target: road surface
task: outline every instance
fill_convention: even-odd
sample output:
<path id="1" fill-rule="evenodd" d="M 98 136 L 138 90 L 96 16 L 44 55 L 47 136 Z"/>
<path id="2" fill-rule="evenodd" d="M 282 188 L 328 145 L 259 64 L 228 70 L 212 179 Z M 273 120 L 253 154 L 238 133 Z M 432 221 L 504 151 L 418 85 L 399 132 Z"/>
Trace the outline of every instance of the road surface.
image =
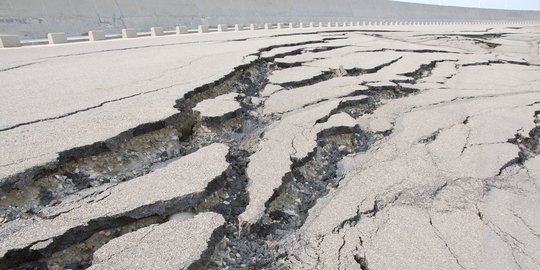
<path id="1" fill-rule="evenodd" d="M 103 269 L 365 269 L 540 269 L 540 59 L 538 53 L 540 25 L 430 25 L 406 26 L 315 28 L 197 34 L 26 47 L 0 50 L 0 153 L 0 269 L 69 269 L 82 268 Z"/>

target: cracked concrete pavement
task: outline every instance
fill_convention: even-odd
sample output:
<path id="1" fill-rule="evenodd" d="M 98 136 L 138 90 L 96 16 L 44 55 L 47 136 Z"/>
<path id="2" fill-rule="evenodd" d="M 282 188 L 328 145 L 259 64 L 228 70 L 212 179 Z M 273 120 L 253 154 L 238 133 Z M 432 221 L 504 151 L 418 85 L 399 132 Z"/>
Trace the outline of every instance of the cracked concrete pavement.
<path id="1" fill-rule="evenodd" d="M 160 225 L 153 225 L 114 239 L 96 251 L 92 265 L 89 269 L 133 269 L 133 267 L 139 269 L 186 269 L 194 262 L 199 259 L 200 254 L 207 248 L 207 241 L 209 241 L 214 230 L 218 227 L 224 225 L 224 220 L 219 214 L 213 213 L 201 213 L 192 219 L 185 221 L 178 221 L 172 220 Z M 151 256 L 152 260 L 148 259 Z"/>
<path id="2" fill-rule="evenodd" d="M 102 269 L 228 269 L 540 269 L 540 58 L 537 52 L 540 26 L 509 27 L 502 25 L 380 27 L 379 31 L 367 31 L 361 27 L 296 29 L 161 37 L 0 50 L 0 79 L 5 89 L 0 94 L 0 188 L 0 269 L 45 267 L 57 269 L 81 268 Z M 146 158 L 139 148 L 160 158 Z M 103 171 L 116 176 L 108 179 Z"/>

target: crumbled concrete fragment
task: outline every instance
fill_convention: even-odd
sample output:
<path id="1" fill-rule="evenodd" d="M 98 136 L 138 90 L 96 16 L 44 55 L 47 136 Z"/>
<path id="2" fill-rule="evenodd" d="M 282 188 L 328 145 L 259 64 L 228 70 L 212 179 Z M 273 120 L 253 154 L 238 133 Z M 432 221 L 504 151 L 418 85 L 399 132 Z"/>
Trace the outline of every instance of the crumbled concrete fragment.
<path id="1" fill-rule="evenodd" d="M 200 112 L 200 114 L 203 119 L 210 118 L 220 118 L 237 111 L 241 109 L 240 103 L 234 99 L 239 95 L 235 92 L 219 96 L 213 99 L 208 99 L 198 103 L 194 110 Z"/>
<path id="2" fill-rule="evenodd" d="M 316 133 L 320 130 L 319 127 L 314 127 L 315 122 L 329 114 L 338 106 L 341 100 L 334 100 L 315 105 L 301 111 L 289 114 L 285 117 L 276 125 L 265 132 L 264 138 L 259 147 L 260 150 L 251 156 L 247 171 L 247 174 L 250 180 L 248 184 L 249 204 L 244 212 L 239 218 L 241 221 L 253 224 L 259 219 L 264 212 L 265 207 L 264 204 L 272 195 L 275 188 L 279 187 L 282 181 L 282 177 L 290 170 L 291 160 L 291 156 L 298 158 L 304 158 L 316 145 Z"/>
<path id="3" fill-rule="evenodd" d="M 357 121 L 348 114 L 343 112 L 341 113 L 335 114 L 331 116 L 330 117 L 327 121 L 327 122 L 323 123 L 323 128 L 321 129 L 326 129 L 338 127 L 353 127 L 357 125 Z"/>

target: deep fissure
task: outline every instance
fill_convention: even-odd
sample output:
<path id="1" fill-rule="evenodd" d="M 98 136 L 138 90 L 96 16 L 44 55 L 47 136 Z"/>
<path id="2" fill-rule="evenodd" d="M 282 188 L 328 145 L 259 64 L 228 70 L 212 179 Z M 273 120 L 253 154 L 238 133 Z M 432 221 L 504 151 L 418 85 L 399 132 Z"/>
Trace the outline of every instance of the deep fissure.
<path id="1" fill-rule="evenodd" d="M 144 125 L 130 132 L 133 139 L 122 142 L 115 142 L 113 149 L 105 143 L 94 145 L 92 149 L 77 149 L 64 154 L 61 159 L 64 163 L 47 176 L 72 183 L 70 187 L 56 192 L 38 184 L 30 193 L 37 197 L 32 206 L 19 212 L 29 215 L 24 217 L 40 216 L 40 209 L 59 203 L 66 196 L 90 187 L 94 188 L 106 184 L 123 182 L 150 172 L 157 165 L 193 152 L 214 142 L 226 143 L 230 148 L 227 160 L 230 166 L 221 178 L 215 179 L 205 194 L 198 194 L 186 201 L 169 203 L 165 210 L 149 210 L 154 214 L 132 217 L 126 216 L 94 222 L 91 226 L 76 229 L 54 241 L 44 252 L 32 253 L 29 249 L 12 252 L 10 264 L 28 268 L 64 262 L 66 267 L 83 269 L 90 265 L 92 252 L 110 240 L 134 230 L 154 224 L 166 222 L 171 214 L 184 211 L 194 213 L 210 211 L 222 214 L 226 220 L 226 226 L 215 231 L 207 250 L 191 268 L 210 268 L 239 267 L 256 268 L 277 266 L 279 258 L 287 258 L 287 251 L 279 248 L 279 241 L 302 226 L 315 202 L 337 186 L 344 176 L 339 164 L 344 156 L 368 150 L 370 145 L 392 132 L 370 133 L 362 130 L 359 126 L 334 128 L 321 131 L 317 137 L 317 146 L 305 159 L 293 161 L 290 172 L 283 177 L 283 183 L 268 202 L 265 215 L 254 226 L 242 227 L 238 221 L 238 215 L 242 213 L 248 203 L 246 169 L 266 126 L 275 119 L 263 117 L 254 112 L 258 105 L 251 100 L 257 98 L 267 82 L 268 75 L 275 66 L 271 63 L 274 59 L 259 59 L 249 65 L 242 66 L 219 81 L 198 88 L 178 100 L 176 106 L 180 113 L 163 122 Z M 381 98 L 400 98 L 417 90 L 396 86 L 392 87 L 369 87 L 369 91 L 361 91 L 352 95 L 368 95 L 366 99 L 342 102 L 331 114 L 316 123 L 324 123 L 331 115 L 344 112 L 355 118 L 375 110 Z M 230 92 L 239 92 L 238 100 L 242 107 L 241 111 L 221 122 L 211 122 L 199 121 L 193 109 L 197 103 Z M 74 168 L 74 164 L 89 163 L 100 161 L 106 164 L 124 155 L 116 153 L 124 149 L 139 153 L 144 151 L 130 148 L 130 143 L 137 144 L 147 139 L 143 144 L 152 144 L 153 150 L 147 153 L 150 158 L 135 158 L 129 161 L 143 164 L 127 173 L 118 172 L 109 168 L 103 173 L 94 177 L 87 171 Z M 407 75 L 414 81 L 427 76 L 437 63 L 421 66 L 418 71 Z M 368 70 L 353 69 L 346 72 L 349 77 L 367 73 L 374 73 L 385 66 L 393 64 L 398 59 L 379 67 Z M 22 217 L 15 214 L 9 220 Z M 314 80 L 306 83 L 315 84 L 320 80 Z M 360 266 L 368 263 L 360 259 Z M 73 260 L 67 260 L 65 256 L 71 256 Z M 181 126 L 171 124 L 181 122 Z M 291 54 L 299 53 L 295 49 Z M 79 247 L 83 244 L 89 247 Z"/>
<path id="2" fill-rule="evenodd" d="M 248 113 L 254 106 L 250 99 L 264 87 L 270 68 L 267 62 L 259 60 L 234 72 L 221 81 L 197 89 L 177 102 L 177 107 L 181 112 L 186 127 L 184 136 L 173 136 L 176 143 L 174 155 L 160 155 L 158 159 L 146 163 L 145 170 L 128 176 L 124 175 L 114 183 L 128 180 L 150 172 L 154 166 L 188 154 L 214 142 L 225 143 L 232 148 L 226 160 L 232 165 L 223 176 L 213 181 L 205 194 L 195 194 L 178 202 L 160 202 L 156 205 L 145 207 L 150 209 L 132 211 L 137 218 L 130 218 L 128 214 L 114 218 L 93 221 L 87 227 L 77 228 L 56 239 L 52 239 L 52 243 L 40 252 L 30 251 L 29 247 L 22 250 L 13 250 L 5 256 L 5 265 L 17 266 L 25 268 L 44 267 L 54 267 L 60 263 L 63 268 L 82 269 L 90 266 L 93 252 L 108 241 L 131 231 L 154 224 L 166 222 L 168 216 L 177 212 L 187 212 L 214 211 L 222 214 L 228 220 L 242 212 L 246 204 L 246 196 L 241 194 L 248 179 L 238 180 L 245 168 L 249 148 L 255 146 L 249 142 L 257 139 L 264 129 L 265 122 Z M 192 110 L 198 102 L 229 92 L 235 92 L 239 94 L 238 100 L 243 108 L 237 117 L 228 119 L 217 125 L 197 120 L 198 114 Z M 60 200 L 70 194 L 55 198 L 51 192 L 43 187 L 34 192 L 39 196 L 33 203 L 39 207 L 51 206 L 56 199 Z M 85 189 L 92 178 L 77 171 L 66 171 L 63 176 L 75 178 L 72 193 Z M 99 156 L 90 156 L 89 160 L 110 163 L 112 159 Z M 177 134 L 178 130 L 168 126 L 158 132 L 160 136 L 165 131 Z M 29 208 L 26 218 L 40 213 L 31 208 Z M 135 137 L 135 141 L 156 134 L 148 133 Z M 105 180 L 99 185 L 111 183 L 110 179 Z M 221 234 L 216 233 L 212 238 L 221 238 Z M 150 213 L 138 217 L 138 212 Z M 206 251 L 205 259 L 212 253 Z M 152 147 L 157 145 L 150 143 L 146 143 Z M 156 142 L 168 141 L 164 139 Z M 15 193 L 13 198 L 19 197 Z M 32 183 L 41 183 L 37 180 Z"/>
<path id="3" fill-rule="evenodd" d="M 211 261 L 206 267 L 210 269 L 221 269 L 225 268 L 236 269 L 242 268 L 253 269 L 269 268 L 273 269 L 281 267 L 284 259 L 288 257 L 288 251 L 280 246 L 280 242 L 303 225 L 309 214 L 309 210 L 314 206 L 318 199 L 326 195 L 332 188 L 336 188 L 344 176 L 340 166 L 340 161 L 344 156 L 368 150 L 373 143 L 391 134 L 391 130 L 379 133 L 371 133 L 363 131 L 359 126 L 349 128 L 343 127 L 333 128 L 321 131 L 317 137 L 317 147 L 302 160 L 294 160 L 290 170 L 282 179 L 282 185 L 275 191 L 273 196 L 267 201 L 265 214 L 257 223 L 250 225 L 237 224 L 237 220 L 230 228 L 223 240 L 216 245 L 214 254 Z M 324 123 L 331 115 L 344 112 L 355 118 L 367 113 L 371 113 L 375 109 L 382 98 L 400 98 L 416 92 L 416 89 L 405 88 L 396 85 L 395 87 L 372 87 L 367 91 L 352 95 L 369 95 L 363 99 L 347 101 L 343 102 L 326 117 L 319 119 L 318 123 Z M 414 81 L 429 75 L 436 63 L 421 66 L 418 73 L 413 76 Z M 358 256 L 359 264 L 363 269 L 367 269 L 367 259 Z M 378 206 L 376 201 L 372 215 L 378 211 Z M 315 80 L 313 84 L 319 82 Z"/>

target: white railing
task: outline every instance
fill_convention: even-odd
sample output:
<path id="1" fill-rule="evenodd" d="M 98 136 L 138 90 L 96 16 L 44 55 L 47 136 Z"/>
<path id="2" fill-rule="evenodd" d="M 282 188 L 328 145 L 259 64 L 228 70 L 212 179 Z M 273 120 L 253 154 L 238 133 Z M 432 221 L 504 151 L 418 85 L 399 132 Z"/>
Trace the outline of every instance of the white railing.
<path id="1" fill-rule="evenodd" d="M 17 35 L 0 35 L 0 48 L 19 47 L 24 45 L 37 44 L 58 44 L 72 42 L 86 41 L 95 42 L 110 39 L 116 39 L 120 38 L 125 39 L 147 36 L 151 36 L 156 37 L 174 34 L 181 35 L 197 33 L 202 34 L 215 32 L 242 31 L 246 30 L 243 24 L 236 24 L 233 29 L 229 29 L 229 26 L 225 24 L 219 24 L 215 27 L 210 27 L 206 25 L 200 25 L 195 29 L 189 29 L 185 26 L 176 26 L 176 31 L 166 31 L 161 27 L 154 27 L 150 28 L 150 32 L 139 33 L 134 29 L 129 28 L 123 29 L 121 34 L 113 35 L 105 35 L 104 31 L 100 30 L 93 30 L 88 32 L 88 37 L 75 37 L 68 39 L 65 33 L 61 32 L 49 33 L 47 36 L 47 41 L 35 42 L 22 42 Z M 539 25 L 540 21 L 359 21 L 355 22 L 311 22 L 307 23 L 301 22 L 297 23 L 293 22 L 287 23 L 265 23 L 262 28 L 255 24 L 249 24 L 249 30 L 253 31 L 258 30 L 270 30 L 274 29 L 283 30 L 297 28 L 315 29 L 316 28 L 348 28 L 363 27 L 367 28 L 372 27 L 396 27 L 419 26 L 440 26 L 463 25 Z"/>

